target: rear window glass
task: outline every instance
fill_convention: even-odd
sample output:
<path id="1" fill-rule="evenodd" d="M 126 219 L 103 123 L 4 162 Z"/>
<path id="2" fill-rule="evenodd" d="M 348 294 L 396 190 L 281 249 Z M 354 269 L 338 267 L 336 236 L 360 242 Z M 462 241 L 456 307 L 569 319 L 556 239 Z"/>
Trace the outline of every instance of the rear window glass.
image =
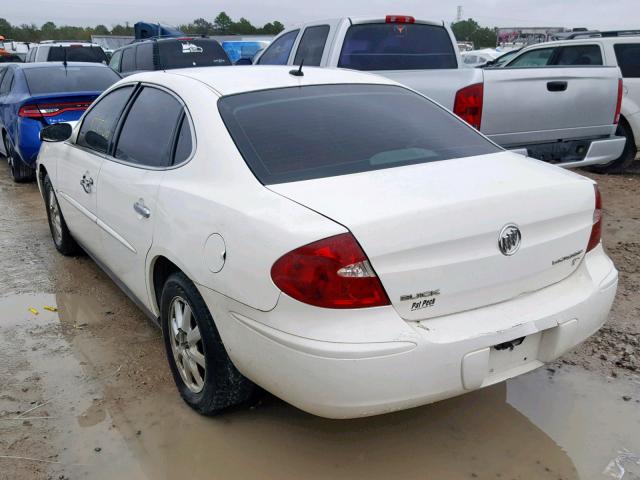
<path id="1" fill-rule="evenodd" d="M 160 66 L 164 69 L 185 68 L 190 67 L 231 65 L 229 58 L 219 43 L 213 40 L 195 39 L 187 40 L 165 41 L 158 42 Z"/>
<path id="2" fill-rule="evenodd" d="M 120 76 L 111 69 L 107 67 L 92 67 L 88 66 L 84 67 L 74 66 L 61 67 L 25 68 L 23 71 L 31 94 L 40 94 L 64 92 L 83 91 L 103 91 L 114 83 L 120 80 Z"/>
<path id="3" fill-rule="evenodd" d="M 70 46 L 72 47 L 60 47 L 52 46 L 49 51 L 48 61 L 64 61 L 65 59 L 69 62 L 83 62 L 108 63 L 108 59 L 102 48 L 98 47 Z"/>
<path id="4" fill-rule="evenodd" d="M 457 68 L 457 61 L 452 41 L 445 27 L 420 24 L 408 24 L 381 23 L 377 24 L 368 24 L 352 25 L 346 33 L 339 61 L 339 67 L 361 70 L 407 70 L 430 69 L 450 69 Z"/>
<path id="5" fill-rule="evenodd" d="M 624 78 L 640 78 L 640 44 L 616 44 L 614 47 L 618 63 Z"/>
<path id="6" fill-rule="evenodd" d="M 322 85 L 318 86 L 294 87 L 246 93 L 221 98 L 218 103 L 221 115 L 240 152 L 258 180 L 265 184 L 272 184 L 335 176 L 496 152 L 501 150 L 451 114 L 425 98 L 402 87 L 379 85 Z"/>

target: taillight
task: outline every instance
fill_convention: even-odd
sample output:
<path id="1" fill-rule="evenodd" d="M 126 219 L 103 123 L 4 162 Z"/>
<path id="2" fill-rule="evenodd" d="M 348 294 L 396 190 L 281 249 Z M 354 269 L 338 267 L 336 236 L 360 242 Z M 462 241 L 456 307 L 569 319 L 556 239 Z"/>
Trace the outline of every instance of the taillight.
<path id="1" fill-rule="evenodd" d="M 454 113 L 471 125 L 480 131 L 483 105 L 483 83 L 478 83 L 464 88 L 458 91 L 456 94 L 454 105 Z"/>
<path id="2" fill-rule="evenodd" d="M 616 109 L 614 119 L 614 124 L 618 124 L 620 120 L 622 103 L 623 93 L 623 82 L 622 78 L 620 78 L 618 84 L 618 91 Z"/>
<path id="3" fill-rule="evenodd" d="M 385 18 L 385 22 L 388 23 L 394 23 L 411 24 L 415 23 L 415 19 L 413 16 L 399 15 L 387 15 Z"/>
<path id="4" fill-rule="evenodd" d="M 51 103 L 31 105 L 25 105 L 20 108 L 18 113 L 20 117 L 33 118 L 52 117 L 68 111 L 84 111 L 90 106 L 91 102 L 68 102 L 66 103 Z"/>
<path id="5" fill-rule="evenodd" d="M 353 236 L 349 232 L 324 239 L 298 248 L 284 255 L 275 262 L 271 270 L 272 280 L 284 293 L 302 302 L 319 307 L 339 309 L 370 307 L 389 305 L 390 301 L 379 279 L 370 264 L 367 257 Z"/>
<path id="6" fill-rule="evenodd" d="M 601 240 L 602 228 L 602 201 L 601 194 L 596 183 L 594 186 L 595 192 L 595 206 L 593 216 L 593 224 L 589 240 L 586 251 L 588 252 L 595 248 L 599 244 Z"/>

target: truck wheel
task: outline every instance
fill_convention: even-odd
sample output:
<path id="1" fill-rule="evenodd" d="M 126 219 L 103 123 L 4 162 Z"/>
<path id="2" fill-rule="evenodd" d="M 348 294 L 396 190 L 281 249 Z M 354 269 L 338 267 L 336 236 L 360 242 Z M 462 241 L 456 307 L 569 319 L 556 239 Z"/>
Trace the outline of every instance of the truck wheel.
<path id="1" fill-rule="evenodd" d="M 633 133 L 628 123 L 623 119 L 621 119 L 616 132 L 616 136 L 623 136 L 626 138 L 626 142 L 624 150 L 621 156 L 617 159 L 607 164 L 601 165 L 595 165 L 587 168 L 592 172 L 604 174 L 623 174 L 635 159 L 637 153 L 637 149 Z"/>
<path id="2" fill-rule="evenodd" d="M 169 276 L 163 287 L 160 303 L 162 331 L 169 365 L 179 392 L 183 399 L 191 408 L 204 415 L 215 415 L 227 408 L 243 403 L 250 399 L 256 388 L 254 384 L 240 373 L 232 363 L 225 349 L 210 312 L 194 284 L 180 271 Z"/>
<path id="3" fill-rule="evenodd" d="M 48 175 L 45 175 L 43 183 L 45 203 L 48 221 L 53 241 L 56 248 L 60 253 L 66 256 L 74 256 L 81 252 L 81 250 L 68 229 L 60 208 L 52 185 Z"/>
<path id="4" fill-rule="evenodd" d="M 11 144 L 5 139 L 5 147 L 8 154 L 8 160 L 14 182 L 19 183 L 23 183 L 30 182 L 35 180 L 35 170 L 25 164 Z"/>

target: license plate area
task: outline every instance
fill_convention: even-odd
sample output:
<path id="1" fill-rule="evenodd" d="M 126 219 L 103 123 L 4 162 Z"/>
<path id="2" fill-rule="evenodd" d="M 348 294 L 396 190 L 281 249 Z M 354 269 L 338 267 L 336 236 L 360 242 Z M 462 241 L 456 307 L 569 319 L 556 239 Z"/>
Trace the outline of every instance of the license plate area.
<path id="1" fill-rule="evenodd" d="M 497 345 L 490 348 L 489 357 L 489 376 L 499 376 L 503 373 L 537 361 L 542 332 L 534 334 Z"/>

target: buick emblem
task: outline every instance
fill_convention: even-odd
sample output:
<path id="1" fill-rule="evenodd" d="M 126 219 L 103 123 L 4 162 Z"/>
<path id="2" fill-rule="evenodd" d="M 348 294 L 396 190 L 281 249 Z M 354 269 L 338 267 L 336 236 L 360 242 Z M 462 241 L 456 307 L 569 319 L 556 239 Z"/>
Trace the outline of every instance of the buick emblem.
<path id="1" fill-rule="evenodd" d="M 515 254 L 519 250 L 521 243 L 521 233 L 518 227 L 514 224 L 508 224 L 501 230 L 498 241 L 498 246 L 500 251 L 503 255 L 510 256 Z"/>

